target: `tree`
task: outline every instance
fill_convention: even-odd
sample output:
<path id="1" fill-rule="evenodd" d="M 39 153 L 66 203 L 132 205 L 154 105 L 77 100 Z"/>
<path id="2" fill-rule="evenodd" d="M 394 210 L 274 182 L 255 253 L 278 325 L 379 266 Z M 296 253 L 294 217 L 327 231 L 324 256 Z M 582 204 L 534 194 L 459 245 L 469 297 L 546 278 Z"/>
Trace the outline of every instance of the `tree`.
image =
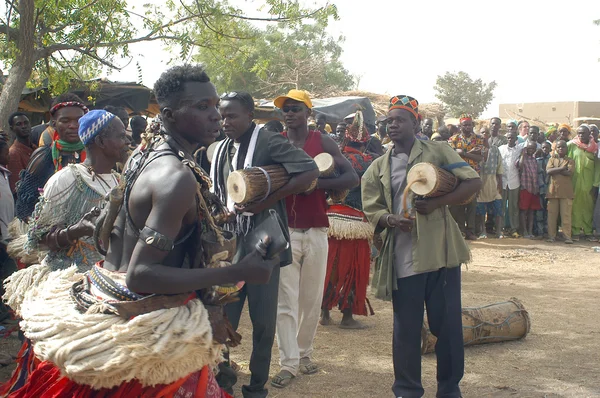
<path id="1" fill-rule="evenodd" d="M 313 96 L 329 96 L 336 92 L 349 90 L 355 85 L 355 79 L 343 66 L 340 59 L 344 37 L 334 38 L 326 34 L 324 24 L 298 24 L 287 28 L 281 25 L 268 27 L 261 30 L 249 24 L 238 26 L 249 39 L 243 40 L 232 38 L 217 48 L 200 48 L 194 60 L 205 63 L 211 77 L 220 91 L 244 90 L 249 92 L 258 98 L 271 98 L 294 88 L 308 90 Z"/>
<path id="2" fill-rule="evenodd" d="M 476 118 L 484 111 L 494 98 L 493 92 L 497 85 L 495 81 L 489 83 L 485 83 L 480 79 L 474 80 L 465 72 L 461 71 L 457 73 L 446 72 L 444 76 L 438 76 L 434 88 L 436 91 L 436 97 L 448 108 L 448 113 L 454 117 L 458 117 L 463 113 L 470 113 Z"/>
<path id="3" fill-rule="evenodd" d="M 305 20 L 312 20 L 325 26 L 330 16 L 337 17 L 336 7 L 327 3 L 322 7 L 313 9 L 301 7 L 300 0 L 263 0 L 257 3 L 262 13 L 256 16 L 248 16 L 241 10 L 231 6 L 224 0 L 166 0 L 159 5 L 145 4 L 142 9 L 128 8 L 125 0 L 5 0 L 5 18 L 0 18 L 0 59 L 10 70 L 0 95 L 0 123 L 7 130 L 7 116 L 17 109 L 21 93 L 28 81 L 34 87 L 47 80 L 52 93 L 56 94 L 66 89 L 73 78 L 83 80 L 97 75 L 101 68 L 119 69 L 118 60 L 130 58 L 128 45 L 140 42 L 162 41 L 180 49 L 179 58 L 184 59 L 195 46 L 210 48 L 218 47 L 221 41 L 234 37 L 241 38 L 238 23 L 249 21 L 267 21 L 284 22 L 294 26 Z"/>

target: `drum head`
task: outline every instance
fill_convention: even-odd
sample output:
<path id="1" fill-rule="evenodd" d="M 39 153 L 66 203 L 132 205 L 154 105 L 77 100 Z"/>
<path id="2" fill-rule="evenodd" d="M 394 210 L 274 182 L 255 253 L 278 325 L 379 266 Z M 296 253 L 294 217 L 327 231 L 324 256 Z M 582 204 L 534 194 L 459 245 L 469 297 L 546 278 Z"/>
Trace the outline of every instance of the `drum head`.
<path id="1" fill-rule="evenodd" d="M 314 160 L 317 165 L 320 172 L 330 171 L 331 169 L 335 167 L 333 157 L 328 153 L 324 152 L 319 154 L 314 158 Z"/>
<path id="2" fill-rule="evenodd" d="M 207 148 L 206 155 L 209 162 L 210 163 L 212 163 L 213 158 L 215 150 L 217 146 L 220 142 L 218 141 L 212 144 Z"/>
<path id="3" fill-rule="evenodd" d="M 415 165 L 411 168 L 407 176 L 407 184 L 409 184 L 413 181 L 418 180 L 422 180 L 411 184 L 411 190 L 418 195 L 427 196 L 433 192 L 437 184 L 438 176 L 434 165 L 424 162 Z"/>
<path id="4" fill-rule="evenodd" d="M 227 180 L 227 191 L 234 203 L 244 203 L 244 200 L 246 197 L 247 186 L 242 175 L 239 171 L 233 171 L 229 176 Z"/>

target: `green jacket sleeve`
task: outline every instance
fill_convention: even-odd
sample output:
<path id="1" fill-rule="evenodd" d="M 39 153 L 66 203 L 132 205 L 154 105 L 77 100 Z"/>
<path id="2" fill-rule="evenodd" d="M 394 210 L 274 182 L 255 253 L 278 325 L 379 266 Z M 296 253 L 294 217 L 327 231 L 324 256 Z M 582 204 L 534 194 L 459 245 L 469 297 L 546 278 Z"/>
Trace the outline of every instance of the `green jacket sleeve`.
<path id="1" fill-rule="evenodd" d="M 445 146 L 439 146 L 438 150 L 439 149 L 443 158 L 441 163 L 444 165 L 448 165 L 458 163 L 463 163 L 466 161 L 456 153 L 452 148 Z M 467 165 L 450 170 L 460 181 L 465 180 L 479 178 L 479 174 L 472 168 L 467 164 Z"/>
<path id="2" fill-rule="evenodd" d="M 385 200 L 384 188 L 379 179 L 380 166 L 380 162 L 376 161 L 371 164 L 362 177 L 361 186 L 361 190 L 363 205 L 363 210 L 368 220 L 375 229 L 375 233 L 379 233 L 382 229 L 377 225 L 381 216 L 387 213 L 391 213 L 391 211 L 388 207 Z"/>

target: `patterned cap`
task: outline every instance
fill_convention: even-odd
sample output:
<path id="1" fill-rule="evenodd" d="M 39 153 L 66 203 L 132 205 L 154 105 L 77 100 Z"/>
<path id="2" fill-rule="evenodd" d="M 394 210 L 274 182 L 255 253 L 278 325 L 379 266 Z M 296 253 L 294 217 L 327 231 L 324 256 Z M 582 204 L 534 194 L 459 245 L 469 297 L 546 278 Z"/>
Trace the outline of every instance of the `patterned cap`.
<path id="1" fill-rule="evenodd" d="M 86 145 L 104 129 L 116 116 L 113 114 L 104 110 L 92 110 L 79 119 L 79 127 L 78 134 L 83 144 Z"/>
<path id="2" fill-rule="evenodd" d="M 418 111 L 418 107 L 419 103 L 415 98 L 405 95 L 396 95 L 390 99 L 390 102 L 388 110 L 389 111 L 393 109 L 403 109 L 411 112 L 418 120 L 419 116 Z"/>
<path id="3" fill-rule="evenodd" d="M 460 115 L 459 123 L 462 123 L 463 121 L 470 120 L 472 121 L 473 120 L 473 116 L 470 114 L 464 113 Z"/>

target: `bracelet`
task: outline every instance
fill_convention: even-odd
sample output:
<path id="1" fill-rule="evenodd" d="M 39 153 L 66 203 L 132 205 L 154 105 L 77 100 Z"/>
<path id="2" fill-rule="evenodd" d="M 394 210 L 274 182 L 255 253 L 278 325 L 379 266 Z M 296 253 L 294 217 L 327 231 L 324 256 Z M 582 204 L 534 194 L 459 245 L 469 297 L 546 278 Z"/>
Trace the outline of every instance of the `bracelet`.
<path id="1" fill-rule="evenodd" d="M 390 225 L 389 219 L 392 215 L 390 212 L 388 215 L 387 213 L 386 219 L 386 223 L 389 228 L 395 228 L 395 226 L 391 224 Z"/>

